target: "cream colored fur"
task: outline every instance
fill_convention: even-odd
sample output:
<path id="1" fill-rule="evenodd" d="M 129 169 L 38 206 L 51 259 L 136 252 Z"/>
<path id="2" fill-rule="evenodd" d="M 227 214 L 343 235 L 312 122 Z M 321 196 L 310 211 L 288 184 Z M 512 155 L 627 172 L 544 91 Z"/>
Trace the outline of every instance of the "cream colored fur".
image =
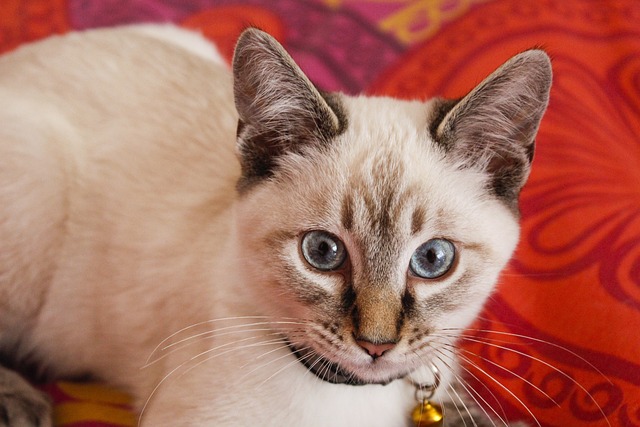
<path id="1" fill-rule="evenodd" d="M 214 48 L 195 35 L 170 27 L 148 27 L 93 31 L 54 38 L 0 58 L 0 345 L 18 360 L 38 361 L 44 372 L 58 378 L 91 374 L 133 394 L 144 425 L 287 426 L 406 426 L 415 391 L 403 378 L 386 385 L 352 386 L 324 383 L 302 366 L 274 332 L 296 334 L 302 320 L 322 317 L 316 309 L 300 304 L 282 281 L 291 273 L 333 295 L 343 286 L 340 279 L 310 270 L 299 254 L 299 236 L 302 230 L 324 229 L 344 239 L 356 277 L 366 275 L 368 249 L 358 235 L 366 230 L 366 205 L 354 207 L 360 231 L 345 230 L 340 219 L 341 202 L 358 186 L 376 197 L 382 165 L 402 184 L 393 191 L 417 191 L 396 221 L 403 249 L 393 254 L 389 295 L 399 295 L 410 285 L 422 301 L 443 291 L 469 273 L 475 281 L 461 308 L 429 314 L 430 329 L 465 328 L 478 313 L 517 243 L 518 225 L 511 208 L 486 192 L 487 177 L 479 170 L 459 168 L 457 160 L 444 158 L 425 129 L 434 104 L 387 99 L 339 96 L 349 125 L 333 142 L 328 154 L 291 155 L 281 160 L 278 174 L 238 196 L 235 187 L 241 174 L 235 151 L 237 121 L 231 75 Z M 420 244 L 434 236 L 446 236 L 459 243 L 458 263 L 452 274 L 430 286 L 407 277 L 409 258 Z M 354 344 L 336 358 L 374 381 L 410 366 L 416 380 L 433 381 L 425 360 L 403 353 L 402 340 L 380 371 L 368 373 L 369 356 Z M 447 400 L 452 374 L 445 364 L 433 358 L 444 377 L 437 398 Z M 411 234 L 411 210 L 419 206 L 427 215 L 419 234 Z M 283 237 L 270 248 L 277 230 Z"/>

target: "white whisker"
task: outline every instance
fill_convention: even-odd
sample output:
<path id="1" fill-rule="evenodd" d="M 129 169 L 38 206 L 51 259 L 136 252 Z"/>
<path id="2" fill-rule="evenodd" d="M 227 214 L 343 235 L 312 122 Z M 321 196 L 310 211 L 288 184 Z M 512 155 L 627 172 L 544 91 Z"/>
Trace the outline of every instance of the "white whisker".
<path id="1" fill-rule="evenodd" d="M 495 427 L 496 427 L 495 423 L 492 418 L 476 398 L 479 398 L 506 427 L 509 427 L 505 420 L 507 418 L 500 416 L 496 410 L 476 391 L 471 387 L 468 384 L 462 377 L 456 374 L 453 368 L 442 359 L 440 356 L 439 359 L 452 373 L 460 385 L 467 393 L 476 404 L 485 414 Z M 455 356 L 452 350 L 451 354 L 444 354 L 439 350 L 435 350 L 443 357 L 447 356 L 448 359 L 455 363 Z M 463 366 L 459 364 L 457 365 L 466 372 L 470 374 L 477 380 L 480 380 L 473 373 Z M 496 400 L 495 394 L 482 382 L 483 385 Z M 504 414 L 504 408 L 500 405 L 501 410 Z"/>
<path id="2" fill-rule="evenodd" d="M 158 383 L 153 389 L 142 408 L 139 417 L 139 424 L 141 421 L 145 410 L 153 397 L 162 384 L 170 377 L 179 370 L 183 368 L 191 362 L 205 355 L 223 348 L 243 342 L 259 338 L 263 338 L 263 336 L 251 336 L 233 342 L 222 344 L 193 356 L 168 372 Z M 232 348 L 208 357 L 206 359 L 187 369 L 185 373 L 205 362 L 233 351 L 260 345 L 271 345 L 282 340 L 276 339 L 272 339 L 272 340 L 249 344 Z M 267 334 L 270 335 L 278 335 L 278 333 Z"/>
<path id="3" fill-rule="evenodd" d="M 241 378 L 245 378 L 250 375 L 267 366 L 280 360 L 288 357 L 293 354 L 289 350 L 287 353 L 276 358 L 268 361 L 259 366 L 255 367 L 248 372 L 245 373 Z M 289 349 L 289 348 L 286 344 L 284 345 L 268 351 L 257 356 L 256 356 L 254 360 L 257 360 L 280 350 L 284 348 Z M 247 366 L 248 365 L 243 365 L 243 368 Z"/>
<path id="4" fill-rule="evenodd" d="M 282 372 L 290 367 L 295 365 L 295 364 L 300 362 L 300 360 L 304 360 L 308 355 L 305 355 L 307 356 L 304 356 L 300 359 L 296 358 L 288 363 L 287 364 L 276 371 L 258 385 L 258 387 L 261 387 L 276 376 Z M 271 363 L 281 359 L 290 355 L 288 354 L 275 359 L 268 363 L 262 366 L 261 368 Z"/>
<path id="5" fill-rule="evenodd" d="M 453 388 L 450 384 L 448 387 L 444 388 L 444 390 L 453 406 L 465 425 L 466 427 L 466 423 L 464 421 L 464 417 L 461 412 L 460 409 L 456 403 L 455 400 L 449 391 L 449 388 Z M 447 410 L 446 405 L 442 405 L 443 414 L 442 412 L 443 418 L 443 419 L 447 419 L 447 415 L 446 410 Z"/>
<path id="6" fill-rule="evenodd" d="M 160 342 L 154 349 L 149 356 L 147 360 L 148 365 L 149 361 L 158 350 L 168 341 L 172 338 L 181 333 L 194 328 L 204 325 L 218 322 L 227 321 L 239 320 L 256 319 L 268 319 L 268 316 L 237 316 L 233 317 L 229 317 L 225 318 L 213 319 L 196 323 L 185 327 L 173 333 Z"/>
<path id="7" fill-rule="evenodd" d="M 220 334 L 214 334 L 211 332 L 209 332 L 200 337 L 197 337 L 201 340 L 212 338 L 217 338 L 228 335 L 240 333 L 245 333 L 264 332 L 273 330 L 268 328 L 255 328 L 253 329 L 249 329 L 237 331 L 230 331 L 224 332 Z M 148 367 L 168 357 L 173 354 L 190 346 L 200 341 L 193 341 L 195 342 L 188 343 L 171 348 L 171 350 L 166 352 L 162 355 L 144 365 L 143 368 Z M 186 339 L 181 341 L 186 342 Z M 170 347 L 166 347 L 167 350 Z"/>
<path id="8" fill-rule="evenodd" d="M 452 385 L 450 383 L 448 387 L 443 389 L 448 396 L 450 401 L 458 413 L 465 426 L 466 427 L 466 423 L 465 418 L 462 414 L 459 407 L 456 403 L 455 400 L 449 391 L 448 388 L 450 389 L 457 395 Z M 455 374 L 451 366 L 439 357 L 436 357 L 444 366 L 448 368 L 451 373 L 455 376 Z M 413 353 L 421 360 L 423 366 L 428 366 L 428 362 L 427 364 L 418 353 L 414 351 Z M 457 396 L 460 401 L 469 414 L 469 412 L 465 405 L 460 396 Z M 446 418 L 445 407 L 443 404 L 443 418 L 447 419 Z M 423 385 L 420 385 L 421 390 Z"/>
<path id="9" fill-rule="evenodd" d="M 483 369 L 472 361 L 464 356 L 458 355 L 460 359 L 461 359 L 472 366 L 477 369 L 498 385 L 513 397 L 528 413 L 533 419 L 538 427 L 542 427 L 541 425 L 531 410 L 515 393 L 510 390 L 504 385 L 499 382 Z"/>
<path id="10" fill-rule="evenodd" d="M 464 383 L 462 378 L 456 374 L 454 369 L 441 358 L 443 357 L 438 357 L 438 360 L 447 367 L 456 380 L 467 392 L 472 399 L 480 409 L 484 412 L 488 419 L 490 419 L 492 423 L 495 426 L 489 415 L 470 392 L 466 385 Z M 478 427 L 475 421 L 473 416 L 465 403 L 463 398 L 459 394 L 453 385 L 450 384 L 450 388 L 456 396 L 469 416 L 474 426 Z M 436 350 L 441 356 L 448 356 L 440 351 Z M 465 418 L 461 416 L 464 424 L 466 425 Z M 453 358 L 453 355 L 447 357 L 449 358 Z"/>
<path id="11" fill-rule="evenodd" d="M 575 357 L 584 363 L 588 365 L 588 367 L 596 372 L 611 384 L 614 383 L 594 365 L 586 359 L 575 352 L 555 343 L 529 336 L 519 334 L 500 331 L 481 329 L 467 329 L 467 331 L 486 333 L 490 333 L 498 335 L 508 336 L 532 341 L 550 346 L 561 350 Z M 458 335 L 464 339 L 474 338 L 477 339 L 479 338 L 465 334 Z M 456 331 L 453 329 L 443 329 L 443 331 Z"/>
<path id="12" fill-rule="evenodd" d="M 519 379 L 533 388 L 543 395 L 549 400 L 554 403 L 558 407 L 562 406 L 552 397 L 547 393 L 527 379 L 513 371 L 509 369 L 490 359 L 465 349 L 455 347 L 456 350 L 461 351 L 474 356 L 478 357 L 484 361 L 505 371 Z M 452 345 L 443 343 L 443 345 Z M 488 346 L 493 344 L 487 343 Z"/>
<path id="13" fill-rule="evenodd" d="M 233 348 L 228 349 L 222 352 L 207 356 L 207 357 L 200 361 L 199 361 L 188 368 L 181 374 L 181 376 L 189 372 L 199 366 L 211 360 L 226 354 L 239 350 L 250 348 L 266 346 L 270 346 L 274 344 L 282 344 L 281 348 L 286 347 L 281 338 L 274 338 L 268 340 L 262 341 L 255 343 L 246 344 Z M 210 353 L 210 349 L 192 358 L 191 360 L 192 362 L 195 358 L 199 358 L 206 354 Z M 269 334 L 274 336 L 275 334 Z M 256 336 L 251 338 L 257 338 Z"/>
<path id="14" fill-rule="evenodd" d="M 464 339 L 468 341 L 474 342 L 507 351 L 529 358 L 548 367 L 559 374 L 568 379 L 587 395 L 598 409 L 605 419 L 608 425 L 610 426 L 609 420 L 601 406 L 597 402 L 591 393 L 581 384 L 565 372 L 542 359 L 532 356 L 520 351 L 507 347 L 496 344 L 485 342 L 477 338 L 470 336 L 465 336 Z M 582 360 L 589 365 L 593 366 L 587 361 L 573 352 L 563 348 L 563 347 L 541 341 L 545 343 L 564 350 Z M 594 369 L 610 382 L 610 380 L 594 367 Z M 521 336 L 521 337 L 525 338 L 527 337 Z"/>
<path id="15" fill-rule="evenodd" d="M 217 337 L 226 335 L 237 332 L 232 329 L 237 329 L 256 326 L 286 325 L 306 325 L 302 322 L 284 321 L 269 321 L 265 322 L 256 322 L 244 324 L 229 326 L 196 334 L 165 346 L 160 350 L 163 351 L 167 350 L 173 347 L 187 341 L 203 337 Z M 269 328 L 261 329 L 254 329 L 257 331 L 273 329 L 273 327 Z M 242 332 L 247 332 L 243 330 Z"/>
<path id="16" fill-rule="evenodd" d="M 166 342 L 180 333 L 192 328 L 213 322 L 215 321 L 202 322 L 192 325 L 177 332 L 162 341 L 152 352 L 147 360 L 146 365 L 152 364 L 156 361 L 163 359 L 166 355 L 161 356 L 152 362 L 153 355 L 159 352 L 164 352 L 181 344 L 191 341 L 197 342 L 198 340 L 218 337 L 235 333 L 239 330 L 239 332 L 264 331 L 274 329 L 272 325 L 306 325 L 306 323 L 298 321 L 279 321 L 269 320 L 271 321 L 246 323 L 236 325 L 228 326 L 195 334 L 160 348 Z M 248 330 L 243 330 L 243 328 L 248 328 L 255 326 L 270 326 L 269 328 Z M 178 347 L 183 348 L 190 344 Z M 170 354 L 174 351 L 171 351 L 167 354 Z M 239 319 L 237 318 L 228 318 L 231 319 Z"/>

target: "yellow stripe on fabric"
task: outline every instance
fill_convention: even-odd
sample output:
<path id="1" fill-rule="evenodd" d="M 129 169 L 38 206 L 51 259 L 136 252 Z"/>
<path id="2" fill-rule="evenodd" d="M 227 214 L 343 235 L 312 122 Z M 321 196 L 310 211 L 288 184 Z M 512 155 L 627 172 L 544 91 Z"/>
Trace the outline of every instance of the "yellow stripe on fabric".
<path id="1" fill-rule="evenodd" d="M 54 418 L 56 426 L 63 426 L 83 422 L 100 422 L 112 424 L 118 426 L 132 427 L 137 425 L 137 419 L 133 413 L 124 409 L 86 402 L 73 402 L 56 405 L 54 409 Z"/>
<path id="2" fill-rule="evenodd" d="M 127 394 L 106 386 L 97 384 L 76 383 L 64 382 L 59 382 L 57 385 L 61 391 L 72 398 L 85 401 L 96 402 L 118 405 L 131 405 L 131 399 Z"/>
<path id="3" fill-rule="evenodd" d="M 384 31 L 392 35 L 401 42 L 408 45 L 423 41 L 431 37 L 437 33 L 444 24 L 453 20 L 466 13 L 474 3 L 481 3 L 490 0 L 463 0 L 456 2 L 452 2 L 449 0 L 407 0 L 402 8 L 383 18 L 379 23 L 379 27 Z"/>

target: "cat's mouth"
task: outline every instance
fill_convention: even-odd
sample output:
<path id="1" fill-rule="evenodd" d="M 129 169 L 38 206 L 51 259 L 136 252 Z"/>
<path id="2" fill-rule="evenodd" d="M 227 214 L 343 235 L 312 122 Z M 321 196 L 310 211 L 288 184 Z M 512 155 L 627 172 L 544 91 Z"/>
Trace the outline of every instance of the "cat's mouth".
<path id="1" fill-rule="evenodd" d="M 379 381 L 367 381 L 362 379 L 355 374 L 343 368 L 338 364 L 327 359 L 318 354 L 312 349 L 306 347 L 299 349 L 290 343 L 289 347 L 300 363 L 304 365 L 308 370 L 321 380 L 335 384 L 358 385 L 363 385 L 376 384 L 385 385 L 393 381 L 398 378 L 391 378 Z"/>

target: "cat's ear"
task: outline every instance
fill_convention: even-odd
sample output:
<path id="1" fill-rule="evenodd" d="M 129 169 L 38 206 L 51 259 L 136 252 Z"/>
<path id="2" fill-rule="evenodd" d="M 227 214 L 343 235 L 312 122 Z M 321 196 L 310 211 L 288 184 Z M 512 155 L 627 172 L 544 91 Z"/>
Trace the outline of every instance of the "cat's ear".
<path id="1" fill-rule="evenodd" d="M 512 206 L 516 206 L 519 193 L 528 176 L 533 155 L 535 139 L 541 119 L 547 107 L 552 78 L 551 64 L 547 54 L 539 50 L 530 50 L 513 57 L 482 82 L 465 97 L 455 104 L 442 104 L 439 122 L 432 123 L 431 132 L 436 141 L 444 147 L 448 154 L 454 157 L 461 167 L 472 167 L 488 173 L 492 192 Z"/>
<path id="2" fill-rule="evenodd" d="M 235 104 L 239 115 L 238 144 L 242 173 L 240 188 L 273 174 L 279 158 L 291 152 L 301 153 L 311 145 L 322 145 L 343 131 L 345 122 L 339 105 L 335 98 L 322 95 L 309 80 L 281 45 L 271 36 L 259 30 L 252 28 L 244 31 L 237 42 L 233 62 Z"/>

